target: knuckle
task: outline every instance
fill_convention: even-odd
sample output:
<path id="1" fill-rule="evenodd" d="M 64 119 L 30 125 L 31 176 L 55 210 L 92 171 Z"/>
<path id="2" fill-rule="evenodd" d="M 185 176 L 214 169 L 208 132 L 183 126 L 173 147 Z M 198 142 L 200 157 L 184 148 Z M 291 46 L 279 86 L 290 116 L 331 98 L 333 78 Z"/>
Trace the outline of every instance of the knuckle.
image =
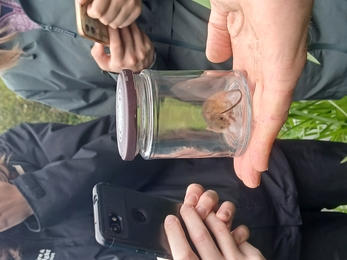
<path id="1" fill-rule="evenodd" d="M 222 224 L 222 222 L 220 223 L 215 223 L 213 228 L 213 232 L 215 235 L 222 234 L 227 234 L 229 235 L 230 233 L 230 231 L 229 228 L 225 225 L 224 221 Z"/>
<path id="2" fill-rule="evenodd" d="M 144 49 L 143 49 L 139 51 L 138 54 L 138 58 L 139 60 L 143 60 L 146 59 L 147 55 L 147 51 Z"/>
<path id="3" fill-rule="evenodd" d="M 195 232 L 191 236 L 190 235 L 191 239 L 195 245 L 200 244 L 201 244 L 207 241 L 209 237 L 209 234 L 207 230 L 202 230 Z"/>
<path id="4" fill-rule="evenodd" d="M 193 213 L 193 208 L 189 206 L 183 205 L 182 206 L 180 209 L 180 213 L 182 217 L 187 217 Z"/>
<path id="5" fill-rule="evenodd" d="M 98 19 L 102 17 L 103 15 L 103 11 L 99 8 L 96 6 L 92 6 L 92 7 L 89 12 L 91 16 L 92 14 L 93 18 L 97 18 Z"/>
<path id="6" fill-rule="evenodd" d="M 99 20 L 102 24 L 107 25 L 109 25 L 109 20 L 104 17 L 100 17 Z"/>
<path id="7" fill-rule="evenodd" d="M 108 24 L 111 28 L 115 29 L 119 27 L 120 25 L 118 22 L 114 21 Z"/>
<path id="8" fill-rule="evenodd" d="M 136 5 L 136 2 L 135 5 L 133 9 L 133 13 L 136 17 L 140 15 L 142 10 L 141 6 Z"/>
<path id="9" fill-rule="evenodd" d="M 132 67 L 137 65 L 136 64 L 138 63 L 138 61 L 137 57 L 133 56 L 132 56 L 128 58 L 127 61 L 128 65 Z"/>
<path id="10" fill-rule="evenodd" d="M 118 61 L 115 61 L 111 63 L 111 67 L 113 68 L 114 67 L 122 68 L 121 69 L 126 67 L 126 63 L 122 60 Z"/>

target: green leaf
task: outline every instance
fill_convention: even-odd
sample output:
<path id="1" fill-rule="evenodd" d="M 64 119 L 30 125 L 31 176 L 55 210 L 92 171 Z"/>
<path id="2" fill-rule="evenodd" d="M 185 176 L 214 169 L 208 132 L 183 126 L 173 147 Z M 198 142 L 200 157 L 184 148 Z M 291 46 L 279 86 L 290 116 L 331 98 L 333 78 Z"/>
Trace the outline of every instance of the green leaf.
<path id="1" fill-rule="evenodd" d="M 347 156 L 339 163 L 341 164 L 347 162 Z"/>
<path id="2" fill-rule="evenodd" d="M 321 65 L 321 64 L 313 55 L 308 52 L 307 53 L 307 60 L 308 60 L 316 64 Z"/>
<path id="3" fill-rule="evenodd" d="M 211 9 L 211 5 L 209 0 L 192 0 L 195 2 L 209 9 Z"/>

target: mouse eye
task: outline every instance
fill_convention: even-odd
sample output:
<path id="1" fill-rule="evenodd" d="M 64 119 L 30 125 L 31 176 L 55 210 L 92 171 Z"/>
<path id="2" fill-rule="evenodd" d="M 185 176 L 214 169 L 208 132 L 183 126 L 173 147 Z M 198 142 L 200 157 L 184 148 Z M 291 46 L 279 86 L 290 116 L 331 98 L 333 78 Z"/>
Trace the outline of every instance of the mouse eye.
<path id="1" fill-rule="evenodd" d="M 220 120 L 224 120 L 224 119 L 221 115 L 219 118 Z"/>
<path id="2" fill-rule="evenodd" d="M 223 129 L 223 126 L 221 126 L 220 129 Z"/>

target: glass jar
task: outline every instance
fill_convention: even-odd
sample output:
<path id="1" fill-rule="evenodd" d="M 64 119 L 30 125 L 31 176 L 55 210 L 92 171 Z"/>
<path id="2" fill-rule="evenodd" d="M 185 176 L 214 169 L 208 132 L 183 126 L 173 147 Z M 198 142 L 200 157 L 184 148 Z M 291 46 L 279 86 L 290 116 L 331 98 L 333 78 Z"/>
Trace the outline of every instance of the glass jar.
<path id="1" fill-rule="evenodd" d="M 117 83 L 116 96 L 117 140 L 119 152 L 123 160 L 132 160 L 138 153 L 145 159 L 170 158 L 234 157 L 243 153 L 248 143 L 251 125 L 251 108 L 250 95 L 246 81 L 243 75 L 237 71 L 162 71 L 144 70 L 139 74 L 135 74 L 130 70 L 123 70 L 119 75 Z"/>

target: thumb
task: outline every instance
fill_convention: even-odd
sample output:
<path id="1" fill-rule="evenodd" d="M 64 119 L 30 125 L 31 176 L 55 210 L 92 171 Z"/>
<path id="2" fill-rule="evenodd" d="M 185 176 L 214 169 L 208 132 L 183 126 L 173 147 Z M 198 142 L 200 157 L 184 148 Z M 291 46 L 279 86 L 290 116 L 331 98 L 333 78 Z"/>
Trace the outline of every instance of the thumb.
<path id="1" fill-rule="evenodd" d="M 211 7 L 211 12 L 209 21 L 208 26 L 208 32 L 206 48 L 206 55 L 208 59 L 212 62 L 223 62 L 230 58 L 232 54 L 231 42 L 227 24 L 228 18 L 228 12 L 222 12 L 216 7 L 212 4 Z"/>
<path id="2" fill-rule="evenodd" d="M 109 71 L 110 57 L 109 55 L 105 53 L 104 46 L 101 44 L 97 42 L 96 42 L 91 50 L 91 54 L 94 59 L 99 66 L 102 70 Z"/>

